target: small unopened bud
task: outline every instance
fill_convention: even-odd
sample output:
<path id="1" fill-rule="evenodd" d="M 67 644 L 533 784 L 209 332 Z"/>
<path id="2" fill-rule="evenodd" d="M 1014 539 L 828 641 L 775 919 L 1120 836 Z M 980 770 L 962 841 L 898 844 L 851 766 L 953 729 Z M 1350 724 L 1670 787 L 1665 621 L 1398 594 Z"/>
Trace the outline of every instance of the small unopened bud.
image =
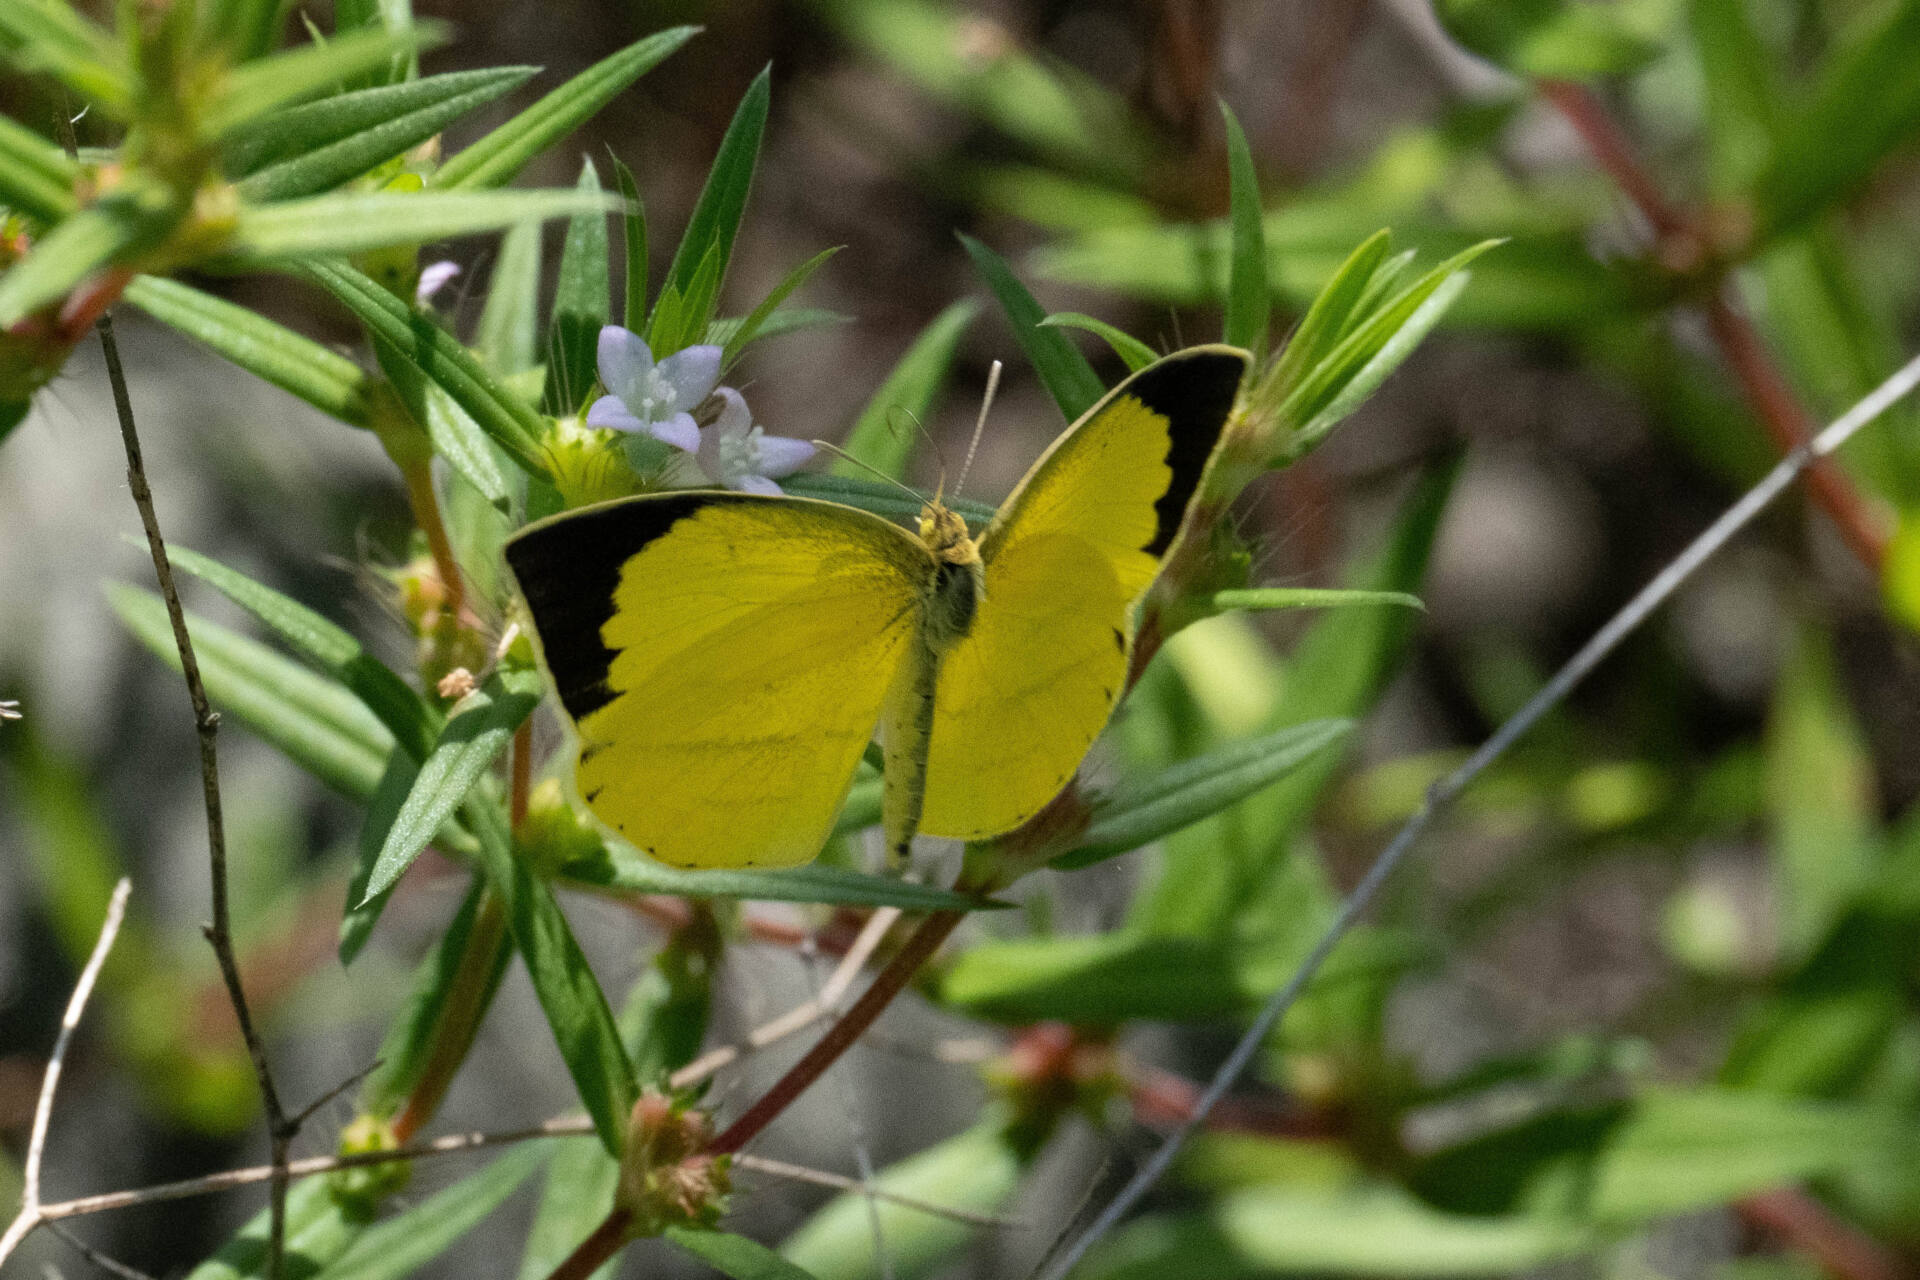
<path id="1" fill-rule="evenodd" d="M 690 1108 L 661 1093 L 649 1091 L 636 1103 L 630 1118 L 626 1151 L 622 1164 L 618 1205 L 630 1214 L 634 1236 L 656 1235 L 670 1226 L 713 1226 L 723 1212 L 730 1182 L 727 1157 L 706 1154 L 714 1133 L 709 1114 Z"/>
<path id="2" fill-rule="evenodd" d="M 457 701 L 473 693 L 478 686 L 478 682 L 471 671 L 464 667 L 455 667 L 440 678 L 436 685 L 436 692 L 441 698 L 451 701 Z"/>

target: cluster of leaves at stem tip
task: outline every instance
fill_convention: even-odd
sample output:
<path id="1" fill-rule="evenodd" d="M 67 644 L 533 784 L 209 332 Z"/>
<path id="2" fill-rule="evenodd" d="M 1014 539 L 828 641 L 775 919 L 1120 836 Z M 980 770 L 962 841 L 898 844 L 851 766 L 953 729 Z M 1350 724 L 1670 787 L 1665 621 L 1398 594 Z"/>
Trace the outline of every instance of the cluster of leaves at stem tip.
<path id="1" fill-rule="evenodd" d="M 675 873 L 648 864 L 576 818 L 554 778 L 535 784 L 516 825 L 495 764 L 542 694 L 499 564 L 500 541 L 516 524 L 605 497 L 689 484 L 811 493 L 897 517 L 907 508 L 894 489 L 847 474 L 794 475 L 811 447 L 761 430 L 726 375 L 754 344 L 840 319 L 788 301 L 833 251 L 803 261 L 743 316 L 719 311 L 765 128 L 771 83 L 764 72 L 746 91 L 662 280 L 648 281 L 648 228 L 637 179 L 615 158 L 611 194 L 590 158 L 570 191 L 501 190 L 517 171 L 696 34 L 680 27 L 641 39 L 555 88 L 454 155 L 439 152 L 442 129 L 524 84 L 534 67 L 421 76 L 417 57 L 445 34 L 390 5 L 340 3 L 335 33 L 277 53 L 273 0 L 118 6 L 111 31 L 56 0 L 13 0 L 0 8 L 0 55 L 90 109 L 88 129 L 118 131 L 111 148 L 70 149 L 14 122 L 0 120 L 0 197 L 8 208 L 0 256 L 0 393 L 12 427 L 97 316 L 122 298 L 348 426 L 373 431 L 396 467 L 418 520 L 417 556 L 389 573 L 417 643 L 416 681 L 389 668 L 333 622 L 231 569 L 181 548 L 175 562 L 258 618 L 280 648 L 195 618 L 192 629 L 215 704 L 367 810 L 339 940 L 343 961 L 359 953 L 401 873 L 429 845 L 472 868 L 472 889 L 417 975 L 343 1141 L 354 1150 L 402 1143 L 431 1118 L 513 951 L 524 960 L 560 1051 L 608 1157 L 622 1153 L 643 1085 L 659 1083 L 698 1048 L 717 930 L 681 929 L 616 1016 L 554 900 L 554 886 L 683 896 L 710 922 L 716 901 L 752 898 L 926 911 L 979 909 L 993 902 L 826 865 L 787 873 Z M 1406 357 L 1458 295 L 1477 247 L 1421 272 L 1380 233 L 1353 251 L 1285 343 L 1270 351 L 1263 217 L 1246 142 L 1229 115 L 1232 206 L 1224 339 L 1259 358 L 1167 569 L 1142 605 L 1141 634 L 1158 642 L 1218 611 L 1330 603 L 1303 592 L 1248 590 L 1246 556 L 1221 516 L 1247 482 L 1311 450 Z M 996 890 L 1038 866 L 1081 867 L 1185 829 L 1287 774 L 1340 739 L 1343 721 L 1299 723 L 1079 801 L 1071 822 L 972 849 L 973 887 Z M 1080 314 L 1046 316 L 1004 260 L 971 239 L 965 247 L 1065 421 L 1097 399 L 1104 384 L 1064 329 L 1090 329 L 1134 369 L 1154 354 L 1137 339 Z M 274 271 L 323 289 L 362 324 L 372 369 L 176 278 L 185 271 Z M 850 455 L 893 475 L 905 460 L 888 411 L 928 407 L 974 309 L 962 303 L 938 318 L 902 359 L 847 442 Z M 453 268 L 421 262 L 428 241 L 506 227 L 478 325 L 464 338 L 433 307 Z M 532 1169 L 518 1153 L 405 1217 L 470 1222 Z M 372 1204 L 395 1188 L 394 1175 L 359 1173 L 295 1197 L 295 1228 L 332 1203 Z M 175 661 L 160 600 L 119 585 L 111 600 L 128 627 L 162 658 Z M 567 219 L 554 304 L 539 317 L 540 222 Z M 869 770 L 855 785 L 837 835 L 873 821 L 878 787 Z M 609 213 L 623 233 L 623 312 L 614 314 Z M 679 1226 L 711 1226 L 711 1203 L 700 1202 Z"/>

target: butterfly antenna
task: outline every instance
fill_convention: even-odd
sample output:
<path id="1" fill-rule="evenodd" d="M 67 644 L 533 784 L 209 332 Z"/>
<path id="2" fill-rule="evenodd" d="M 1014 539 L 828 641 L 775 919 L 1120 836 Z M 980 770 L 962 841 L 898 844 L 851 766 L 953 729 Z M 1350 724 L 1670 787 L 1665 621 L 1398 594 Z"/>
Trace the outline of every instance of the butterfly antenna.
<path id="1" fill-rule="evenodd" d="M 817 448 L 823 449 L 856 466 L 870 473 L 880 480 L 899 489 L 918 503 L 924 501 L 924 495 L 878 468 L 853 455 L 839 446 L 821 439 L 814 439 L 809 442 Z"/>
<path id="2" fill-rule="evenodd" d="M 1002 372 L 1002 362 L 996 359 L 990 367 L 979 415 L 955 488 L 955 495 L 957 500 L 969 473 L 993 402 L 996 395 Z"/>

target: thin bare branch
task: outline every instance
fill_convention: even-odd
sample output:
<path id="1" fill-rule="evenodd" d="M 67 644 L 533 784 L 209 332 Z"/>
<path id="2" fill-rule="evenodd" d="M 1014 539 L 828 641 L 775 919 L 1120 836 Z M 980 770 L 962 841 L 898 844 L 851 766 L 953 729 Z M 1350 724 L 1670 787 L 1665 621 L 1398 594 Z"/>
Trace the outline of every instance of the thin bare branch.
<path id="1" fill-rule="evenodd" d="M 123 877 L 112 892 L 100 933 L 70 997 L 46 1067 L 33 1118 L 23 1176 L 22 1204 L 18 1215 L 0 1240 L 0 1263 L 4 1261 L 32 1229 L 44 1219 L 40 1202 L 40 1181 L 46 1141 L 53 1105 L 64 1063 L 74 1033 L 121 926 L 131 886 L 130 880 Z"/>
<path id="2" fill-rule="evenodd" d="M 1015 1219 L 953 1208 L 898 1194 L 859 1179 L 741 1152 L 731 1158 L 738 1167 L 775 1176 L 858 1194 L 934 1216 L 976 1227 L 1000 1227 L 1029 1228 L 1031 1224 Z"/>
<path id="3" fill-rule="evenodd" d="M 155 1280 L 150 1275 L 115 1259 L 92 1247 L 59 1222 L 50 1221 L 45 1224 L 50 1231 L 91 1264 L 124 1280 Z"/>
<path id="4" fill-rule="evenodd" d="M 1179 1151 L 1237 1081 L 1268 1036 L 1434 818 L 1566 696 L 1709 559 L 1819 459 L 1829 454 L 1920 384 L 1920 357 L 1914 358 L 1814 438 L 1796 448 L 1692 542 L 1590 638 L 1558 672 L 1459 767 L 1432 785 L 1418 811 L 1406 822 L 1347 899 L 1297 971 L 1267 1001 L 1187 1115 L 1084 1232 L 1037 1274 L 1047 1280 L 1062 1280 L 1163 1175 Z"/>

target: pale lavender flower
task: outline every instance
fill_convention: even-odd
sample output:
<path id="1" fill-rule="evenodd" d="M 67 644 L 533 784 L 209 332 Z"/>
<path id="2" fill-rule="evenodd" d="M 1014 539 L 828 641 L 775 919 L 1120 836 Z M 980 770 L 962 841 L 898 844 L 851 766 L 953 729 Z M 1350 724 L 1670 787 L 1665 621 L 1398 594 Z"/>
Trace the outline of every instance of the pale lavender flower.
<path id="1" fill-rule="evenodd" d="M 461 273 L 462 269 L 459 264 L 448 260 L 441 260 L 428 265 L 421 270 L 416 287 L 416 304 L 425 308 L 442 288 Z"/>
<path id="2" fill-rule="evenodd" d="M 620 326 L 609 325 L 602 328 L 598 344 L 598 373 L 608 392 L 590 407 L 585 420 L 588 426 L 645 434 L 690 453 L 701 446 L 700 432 L 691 411 L 713 393 L 719 379 L 722 348 L 716 345 L 692 345 L 656 363 L 646 341 Z"/>
<path id="3" fill-rule="evenodd" d="M 803 440 L 769 435 L 752 422 L 752 415 L 740 392 L 724 386 L 716 391 L 724 406 L 717 420 L 700 437 L 697 459 L 709 479 L 730 489 L 753 493 L 777 495 L 782 492 L 774 479 L 792 474 L 815 456 L 815 446 Z"/>

